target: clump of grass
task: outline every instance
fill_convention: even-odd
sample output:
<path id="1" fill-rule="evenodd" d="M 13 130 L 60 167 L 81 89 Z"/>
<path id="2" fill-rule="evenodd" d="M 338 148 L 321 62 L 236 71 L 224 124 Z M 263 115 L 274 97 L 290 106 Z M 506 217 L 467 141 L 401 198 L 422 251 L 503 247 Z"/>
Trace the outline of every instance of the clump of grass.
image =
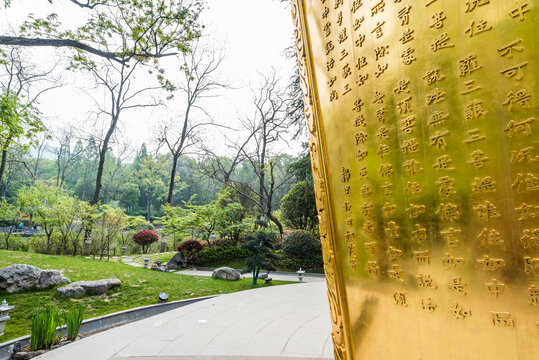
<path id="1" fill-rule="evenodd" d="M 48 348 L 59 341 L 60 335 L 56 335 L 56 328 L 61 325 L 60 322 L 60 315 L 58 310 L 55 306 L 48 305 L 37 309 L 32 316 L 30 346 L 31 351 L 35 351 L 39 349 Z"/>
<path id="2" fill-rule="evenodd" d="M 74 341 L 78 335 L 83 320 L 84 312 L 84 305 L 79 303 L 79 306 L 73 306 L 70 310 L 63 313 L 63 317 L 67 330 L 67 340 Z"/>

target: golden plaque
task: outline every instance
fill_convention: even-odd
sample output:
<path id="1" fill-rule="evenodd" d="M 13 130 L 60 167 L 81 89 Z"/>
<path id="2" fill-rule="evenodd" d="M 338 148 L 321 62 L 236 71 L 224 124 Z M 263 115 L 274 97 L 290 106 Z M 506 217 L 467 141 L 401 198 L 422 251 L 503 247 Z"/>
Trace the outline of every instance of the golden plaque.
<path id="1" fill-rule="evenodd" d="M 539 12 L 536 0 L 292 0 L 292 13 L 296 28 L 296 43 L 302 81 L 332 323 L 336 359 L 539 359 Z"/>

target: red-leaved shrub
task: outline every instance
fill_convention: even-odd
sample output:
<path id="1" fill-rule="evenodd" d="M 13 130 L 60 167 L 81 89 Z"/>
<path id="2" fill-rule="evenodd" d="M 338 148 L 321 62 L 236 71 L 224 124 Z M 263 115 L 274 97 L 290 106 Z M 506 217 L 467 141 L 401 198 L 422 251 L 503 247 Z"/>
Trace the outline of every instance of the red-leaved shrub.
<path id="1" fill-rule="evenodd" d="M 133 241 L 138 244 L 142 246 L 143 253 L 147 253 L 146 252 L 149 246 L 153 243 L 158 241 L 159 240 L 159 236 L 155 231 L 151 230 L 143 230 L 133 235 Z"/>
<path id="2" fill-rule="evenodd" d="M 200 242 L 196 240 L 187 240 L 178 246 L 178 252 L 182 253 L 182 254 L 186 259 L 189 263 L 195 264 L 197 261 L 198 253 L 203 249 L 203 245 Z"/>

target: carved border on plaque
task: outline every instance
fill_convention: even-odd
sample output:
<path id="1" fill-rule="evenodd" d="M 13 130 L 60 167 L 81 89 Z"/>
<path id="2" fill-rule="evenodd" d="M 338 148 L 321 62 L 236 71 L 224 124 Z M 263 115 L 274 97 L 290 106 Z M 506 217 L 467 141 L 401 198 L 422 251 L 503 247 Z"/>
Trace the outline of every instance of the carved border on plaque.
<path id="1" fill-rule="evenodd" d="M 322 157 L 319 139 L 318 124 L 312 108 L 313 103 L 312 90 L 308 74 L 307 52 L 303 38 L 304 23 L 301 17 L 300 0 L 291 0 L 291 10 L 295 31 L 295 41 L 301 86 L 303 91 L 304 108 L 309 135 L 308 141 L 309 145 L 319 223 L 320 232 L 327 286 L 327 290 L 332 324 L 332 337 L 335 355 L 336 359 L 347 359 L 346 345 L 344 332 L 343 315 L 343 309 L 340 302 L 338 291 L 335 256 L 335 243 L 332 235 L 328 230 L 328 225 L 330 221 L 328 210 L 326 194 L 326 187 L 322 170 Z"/>

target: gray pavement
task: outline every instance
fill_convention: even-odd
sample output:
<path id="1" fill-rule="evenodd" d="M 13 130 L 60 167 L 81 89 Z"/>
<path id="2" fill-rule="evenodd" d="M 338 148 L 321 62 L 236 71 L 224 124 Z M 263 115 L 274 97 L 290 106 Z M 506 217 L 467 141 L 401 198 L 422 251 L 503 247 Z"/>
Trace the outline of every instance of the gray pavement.
<path id="1" fill-rule="evenodd" d="M 286 281 L 299 282 L 298 275 L 294 273 L 274 272 L 270 272 L 269 277 L 273 280 Z M 212 270 L 198 269 L 188 269 L 175 272 L 178 274 L 197 276 L 212 276 Z M 325 276 L 321 274 L 303 274 L 303 282 L 307 283 L 314 282 L 325 282 Z M 252 273 L 242 274 L 242 278 L 252 278 Z M 259 280 L 259 281 L 263 283 L 263 280 Z"/>
<path id="2" fill-rule="evenodd" d="M 172 273 L 179 274 L 195 276 L 204 276 L 211 277 L 213 269 L 203 268 L 199 269 L 195 268 L 191 268 L 174 272 Z M 298 274 L 294 273 L 282 272 L 270 272 L 269 276 L 274 280 L 284 281 L 299 282 Z M 325 276 L 322 274 L 318 274 L 305 273 L 303 276 L 303 282 L 309 283 L 310 282 L 325 282 Z M 133 262 L 133 256 L 121 256 L 121 262 L 128 265 L 138 267 L 143 267 L 143 265 Z M 242 274 L 242 278 L 252 278 L 252 273 Z M 263 280 L 259 280 L 259 281 L 263 282 Z"/>
<path id="3" fill-rule="evenodd" d="M 141 360 L 145 359 L 178 360 L 192 359 L 196 360 L 253 359 L 275 360 L 280 359 L 333 359 L 330 318 L 325 283 L 320 281 L 304 284 L 297 284 L 267 287 L 224 295 L 196 303 L 149 318 L 125 325 L 90 336 L 36 358 L 46 360 L 74 359 L 81 360 L 99 360 L 103 359 L 124 360 Z"/>

